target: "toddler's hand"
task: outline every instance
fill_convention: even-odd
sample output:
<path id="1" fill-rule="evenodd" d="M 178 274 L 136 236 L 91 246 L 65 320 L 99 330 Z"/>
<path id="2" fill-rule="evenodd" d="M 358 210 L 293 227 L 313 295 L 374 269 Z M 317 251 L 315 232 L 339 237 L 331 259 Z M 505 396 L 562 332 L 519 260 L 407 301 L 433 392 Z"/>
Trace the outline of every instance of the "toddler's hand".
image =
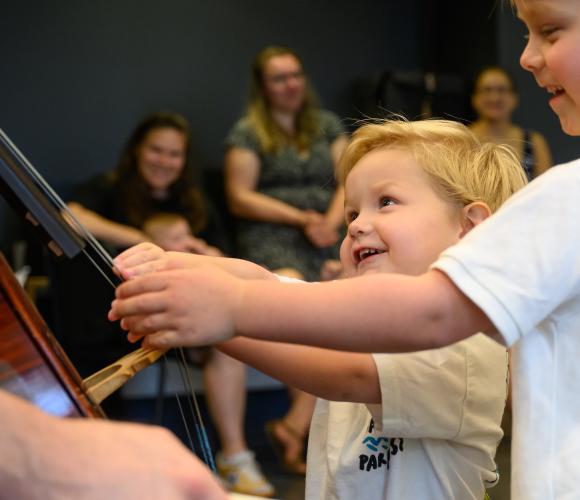
<path id="1" fill-rule="evenodd" d="M 149 242 L 145 242 L 130 248 L 118 255 L 113 261 L 115 268 L 124 279 L 129 279 L 141 275 L 168 268 L 168 253 L 158 246 Z"/>
<path id="2" fill-rule="evenodd" d="M 215 267 L 199 268 L 193 269 L 185 269 L 162 271 L 136 277 L 118 287 L 109 315 L 110 321 L 121 320 L 121 327 L 129 332 L 128 339 L 134 342 L 145 336 L 143 345 L 147 347 L 167 348 L 179 346 L 195 346 L 213 344 L 227 340 L 233 336 L 235 331 L 235 313 L 242 299 L 245 281 L 237 278 Z"/>

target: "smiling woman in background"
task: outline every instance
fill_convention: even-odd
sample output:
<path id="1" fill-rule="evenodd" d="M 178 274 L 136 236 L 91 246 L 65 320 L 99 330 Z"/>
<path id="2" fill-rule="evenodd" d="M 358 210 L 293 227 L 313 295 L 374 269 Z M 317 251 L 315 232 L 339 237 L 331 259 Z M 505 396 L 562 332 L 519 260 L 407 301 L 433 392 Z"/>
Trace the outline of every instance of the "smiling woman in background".
<path id="1" fill-rule="evenodd" d="M 231 212 L 239 218 L 237 246 L 239 256 L 264 266 L 282 275 L 312 281 L 319 280 L 325 261 L 338 258 L 338 243 L 343 222 L 344 191 L 335 181 L 335 167 L 347 141 L 341 122 L 335 114 L 319 109 L 316 97 L 310 86 L 301 60 L 291 48 L 270 45 L 258 53 L 252 67 L 250 92 L 246 115 L 236 123 L 226 139 L 226 191 Z M 315 401 L 312 395 L 290 389 L 292 404 L 285 417 L 268 423 L 267 431 L 286 468 L 297 473 L 305 473 L 303 449 Z"/>
<path id="2" fill-rule="evenodd" d="M 549 147 L 545 139 L 540 133 L 522 128 L 512 122 L 512 115 L 518 104 L 518 96 L 513 79 L 505 69 L 497 66 L 491 66 L 482 70 L 476 77 L 471 101 L 478 118 L 469 126 L 481 141 L 510 145 L 515 151 L 529 180 L 533 179 L 553 165 Z"/>
<path id="3" fill-rule="evenodd" d="M 189 160 L 190 138 L 188 122 L 182 115 L 168 112 L 158 112 L 147 117 L 137 125 L 124 147 L 117 167 L 111 172 L 99 175 L 80 188 L 69 204 L 70 208 L 85 227 L 99 239 L 117 248 L 124 248 L 150 239 L 143 229 L 145 222 L 160 213 L 178 214 L 186 220 L 193 236 L 179 239 L 181 246 L 171 249 L 215 256 L 218 247 L 224 249 L 226 242 L 219 218 L 194 182 L 192 166 Z M 270 496 L 274 493 L 274 488 L 262 474 L 245 440 L 243 428 L 246 396 L 245 379 L 245 365 L 212 348 L 206 359 L 201 360 L 208 407 L 221 444 L 219 457 L 228 459 L 230 465 L 227 485 L 230 490 L 248 494 Z"/>

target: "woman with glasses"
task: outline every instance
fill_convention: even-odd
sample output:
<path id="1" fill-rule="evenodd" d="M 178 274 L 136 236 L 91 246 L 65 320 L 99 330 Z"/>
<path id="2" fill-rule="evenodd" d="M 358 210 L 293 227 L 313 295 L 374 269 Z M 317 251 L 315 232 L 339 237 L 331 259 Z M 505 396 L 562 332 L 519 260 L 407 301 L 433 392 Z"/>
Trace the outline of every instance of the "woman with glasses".
<path id="1" fill-rule="evenodd" d="M 477 118 L 470 126 L 472 131 L 483 141 L 510 145 L 514 149 L 520 160 L 529 180 L 533 179 L 548 169 L 552 164 L 550 149 L 544 137 L 538 132 L 523 128 L 512 122 L 512 115 L 518 104 L 518 96 L 513 79 L 505 69 L 497 66 L 491 66 L 482 70 L 475 79 L 474 91 L 471 100 L 472 106 L 477 114 Z"/>
<path id="2" fill-rule="evenodd" d="M 227 137 L 225 162 L 226 191 L 231 212 L 238 218 L 237 256 L 264 266 L 282 275 L 312 281 L 320 281 L 320 273 L 327 259 L 337 259 L 340 234 L 343 223 L 343 188 L 335 183 L 335 167 L 347 140 L 340 119 L 333 113 L 320 109 L 299 57 L 291 48 L 270 45 L 258 53 L 252 67 L 249 101 L 245 115 L 234 126 Z M 305 393 L 291 390 L 292 405 L 285 418 L 267 423 L 267 432 L 279 452 L 287 469 L 302 475 L 305 471 L 303 448 L 314 405 L 314 397 Z"/>

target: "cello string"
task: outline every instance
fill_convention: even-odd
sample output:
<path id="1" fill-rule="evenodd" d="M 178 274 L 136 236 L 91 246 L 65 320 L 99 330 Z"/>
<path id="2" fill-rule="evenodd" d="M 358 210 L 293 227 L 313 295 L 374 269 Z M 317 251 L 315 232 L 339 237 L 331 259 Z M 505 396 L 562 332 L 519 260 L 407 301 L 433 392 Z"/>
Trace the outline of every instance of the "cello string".
<path id="1" fill-rule="evenodd" d="M 187 389 L 188 399 L 187 399 L 190 411 L 195 421 L 199 423 L 199 428 L 205 429 L 198 403 L 197 398 L 190 396 L 195 394 L 191 377 L 191 373 L 188 367 L 183 348 L 177 348 L 181 361 L 178 365 L 180 368 L 182 379 Z M 200 434 L 198 430 L 198 438 L 204 454 L 208 460 L 206 463 L 213 472 L 217 472 L 207 435 L 208 434 L 204 432 Z"/>
<path id="2" fill-rule="evenodd" d="M 56 209 L 60 210 L 61 217 L 96 252 L 108 269 L 113 269 L 114 265 L 112 257 L 96 238 L 92 235 L 76 217 L 66 204 L 5 133 L 1 128 L 0 136 L 12 154 L 19 160 L 25 171 L 41 190 Z M 178 359 L 182 380 L 184 384 L 190 391 L 188 400 L 201 447 L 206 465 L 215 472 L 215 466 L 205 427 L 202 420 L 196 396 L 189 376 L 185 376 L 184 373 L 189 373 L 184 356 L 182 352 L 182 359 Z M 82 248 L 82 252 L 111 286 L 116 290 L 116 286 L 106 272 L 89 253 L 86 248 Z M 176 394 L 179 409 L 190 443 L 191 449 L 195 452 L 186 418 L 179 399 Z M 196 412 L 191 409 L 193 400 Z M 164 355 L 164 362 L 167 362 Z"/>
<path id="3" fill-rule="evenodd" d="M 113 268 L 113 261 L 109 254 L 90 232 L 82 225 L 70 210 L 66 204 L 48 183 L 4 132 L 1 128 L 0 131 L 0 136 L 4 141 L 11 152 L 20 162 L 24 167 L 29 176 L 35 181 L 38 186 L 52 203 L 54 207 L 65 212 L 67 216 L 62 219 L 76 231 L 79 236 L 83 237 L 86 242 L 88 242 L 109 267 Z M 98 266 L 93 260 L 93 265 Z"/>

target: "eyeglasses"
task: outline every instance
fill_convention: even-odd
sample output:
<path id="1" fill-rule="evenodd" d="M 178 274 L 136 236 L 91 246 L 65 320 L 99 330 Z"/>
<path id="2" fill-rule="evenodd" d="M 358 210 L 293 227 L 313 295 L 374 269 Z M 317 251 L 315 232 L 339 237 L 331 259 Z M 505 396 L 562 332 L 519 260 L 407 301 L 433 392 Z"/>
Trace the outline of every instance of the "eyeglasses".
<path id="1" fill-rule="evenodd" d="M 476 89 L 476 94 L 488 95 L 495 94 L 504 95 L 513 94 L 513 90 L 511 87 L 499 86 L 483 86 Z"/>
<path id="2" fill-rule="evenodd" d="M 276 84 L 280 83 L 284 83 L 288 80 L 303 80 L 305 76 L 303 71 L 299 71 L 295 72 L 283 73 L 267 76 L 266 79 L 270 82 Z"/>

